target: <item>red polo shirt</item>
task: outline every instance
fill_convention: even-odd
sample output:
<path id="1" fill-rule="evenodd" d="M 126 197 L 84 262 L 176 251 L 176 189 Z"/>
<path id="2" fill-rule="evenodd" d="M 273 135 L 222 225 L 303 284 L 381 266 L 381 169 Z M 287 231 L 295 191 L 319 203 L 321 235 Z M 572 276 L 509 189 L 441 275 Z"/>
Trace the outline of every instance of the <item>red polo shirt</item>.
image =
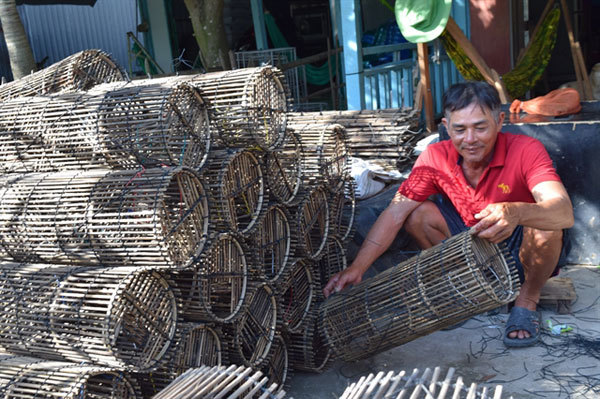
<path id="1" fill-rule="evenodd" d="M 560 181 L 549 156 L 542 143 L 536 139 L 527 136 L 499 132 L 491 162 L 482 174 L 476 188 L 472 188 L 465 179 L 460 163 L 460 156 L 449 139 L 444 141 L 430 145 L 418 158 L 409 177 L 398 190 L 401 194 L 415 201 L 424 202 L 431 194 L 444 193 L 450 200 L 467 226 L 472 226 L 478 222 L 473 216 L 491 203 L 506 202 L 535 202 L 530 190 L 539 183 L 546 181 Z"/>

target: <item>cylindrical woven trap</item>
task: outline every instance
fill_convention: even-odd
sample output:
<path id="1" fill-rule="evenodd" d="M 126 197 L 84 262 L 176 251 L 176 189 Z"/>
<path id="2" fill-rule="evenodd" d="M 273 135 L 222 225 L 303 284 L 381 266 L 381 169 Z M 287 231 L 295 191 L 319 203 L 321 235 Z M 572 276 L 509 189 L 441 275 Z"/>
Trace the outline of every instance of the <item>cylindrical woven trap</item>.
<path id="1" fill-rule="evenodd" d="M 289 271 L 281 280 L 277 288 L 280 295 L 281 310 L 280 312 L 283 324 L 288 332 L 300 332 L 304 322 L 315 299 L 316 282 L 311 270 L 312 266 L 312 262 L 308 260 L 299 260 L 291 263 Z"/>
<path id="2" fill-rule="evenodd" d="M 222 366 L 215 366 L 211 367 L 205 366 L 195 369 L 191 369 L 177 378 L 167 387 L 156 395 L 152 399 L 184 399 L 207 398 L 256 399 L 280 399 L 285 397 L 285 391 L 279 391 L 276 384 L 268 385 L 268 379 L 259 371 L 255 371 L 247 367 L 232 365 L 228 367 Z"/>
<path id="3" fill-rule="evenodd" d="M 110 55 L 100 50 L 86 50 L 74 54 L 46 68 L 9 83 L 0 86 L 0 101 L 5 101 L 11 98 L 18 97 L 41 95 L 65 91 L 83 91 L 88 90 L 97 84 L 125 80 L 126 76 Z"/>
<path id="4" fill-rule="evenodd" d="M 156 272 L 139 268 L 80 268 L 34 264 L 22 265 L 11 263 L 1 263 L 0 299 L 4 305 L 4 311 L 0 315 L 0 347 L 17 354 L 51 359 L 98 364 L 135 370 L 146 370 L 161 360 L 174 337 L 177 314 L 175 297 L 166 281 Z"/>
<path id="5" fill-rule="evenodd" d="M 292 369 L 319 373 L 323 371 L 330 365 L 333 360 L 333 353 L 327 343 L 319 333 L 318 316 L 315 308 L 305 319 L 299 333 L 290 333 L 288 350 L 289 364 Z"/>
<path id="6" fill-rule="evenodd" d="M 257 157 L 253 151 L 239 149 L 237 150 L 218 150 L 211 152 L 210 158 L 203 172 L 204 181 L 210 190 L 211 200 L 211 216 L 215 231 L 224 231 L 231 230 L 241 233 L 245 233 L 252 229 L 264 212 L 268 201 L 264 185 L 264 178 Z"/>
<path id="7" fill-rule="evenodd" d="M 343 270 L 347 267 L 347 258 L 343 243 L 340 239 L 334 236 L 329 236 L 321 257 L 316 263 L 316 267 L 319 278 L 319 285 L 318 289 L 322 290 L 331 278 L 335 274 Z"/>
<path id="8" fill-rule="evenodd" d="M 283 390 L 286 382 L 290 379 L 291 375 L 288 365 L 288 353 L 286 340 L 281 335 L 277 335 L 273 343 L 271 350 L 271 355 L 270 355 L 266 365 L 261 368 L 263 374 L 269 377 L 267 385 L 268 386 L 275 384 L 278 386 L 277 392 Z"/>
<path id="9" fill-rule="evenodd" d="M 167 386 L 177 377 L 189 369 L 204 366 L 220 366 L 222 362 L 221 338 L 215 329 L 206 324 L 188 323 L 179 323 L 173 344 L 157 369 L 146 373 L 139 373 L 135 375 L 141 386 L 143 397 L 150 397 L 156 394 Z"/>
<path id="10" fill-rule="evenodd" d="M 347 361 L 365 358 L 451 325 L 497 307 L 514 299 L 520 286 L 514 259 L 508 250 L 472 235 L 468 231 L 457 235 L 384 272 L 349 289 L 328 298 L 320 307 L 320 324 L 327 341 L 337 355 Z"/>
<path id="11" fill-rule="evenodd" d="M 153 167 L 164 165 L 200 168 L 206 159 L 210 146 L 210 133 L 207 108 L 197 89 L 188 83 L 166 86 L 161 85 L 125 86 L 121 82 L 99 86 L 86 93 L 70 93 L 41 97 L 21 97 L 6 101 L 0 109 L 0 172 L 37 172 L 96 169 L 101 168 L 130 169 L 142 165 Z"/>
<path id="12" fill-rule="evenodd" d="M 258 274 L 250 253 L 240 236 L 233 233 L 223 233 L 215 237 L 211 245 L 205 252 L 197 264 L 190 270 L 170 273 L 170 278 L 178 290 L 182 307 L 181 313 L 184 319 L 190 321 L 213 321 L 228 323 L 237 320 L 247 305 L 248 296 L 255 289 L 254 278 Z"/>
<path id="13" fill-rule="evenodd" d="M 264 217 L 259 221 L 255 229 L 248 234 L 250 240 L 257 255 L 258 264 L 262 266 L 262 271 L 268 282 L 273 282 L 278 281 L 288 268 L 289 261 L 293 255 L 296 245 L 295 228 L 295 224 L 288 210 L 282 205 L 274 204 L 269 207 L 265 213 Z"/>
<path id="14" fill-rule="evenodd" d="M 278 323 L 278 312 L 280 311 L 274 291 L 268 284 L 263 283 L 254 293 L 250 299 L 248 307 L 236 325 L 223 325 L 224 340 L 228 351 L 228 356 L 231 362 L 235 364 L 244 364 L 251 367 L 259 366 L 268 358 L 273 341 L 274 341 Z"/>
<path id="15" fill-rule="evenodd" d="M 330 231 L 330 235 L 334 235 L 340 238 L 341 241 L 346 242 L 352 239 L 354 232 L 354 224 L 356 209 L 355 184 L 353 179 L 349 176 L 344 179 L 341 187 L 333 193 L 331 202 L 330 215 L 331 224 Z"/>
<path id="16" fill-rule="evenodd" d="M 308 192 L 304 194 L 298 205 L 292 208 L 292 212 L 295 216 L 298 227 L 298 241 L 299 249 L 310 259 L 318 259 L 326 243 L 327 237 L 329 233 L 329 200 L 327 192 L 323 186 L 316 186 Z"/>
<path id="17" fill-rule="evenodd" d="M 424 137 L 424 132 L 418 130 L 420 118 L 420 113 L 411 108 L 397 109 L 348 111 L 328 111 L 297 113 L 288 114 L 289 125 L 299 122 L 308 120 L 314 123 L 330 123 L 339 124 L 345 127 L 346 131 L 348 150 L 350 156 L 368 161 L 391 171 L 402 170 L 413 164 L 416 159 L 414 152 L 414 147 L 417 141 Z"/>
<path id="18" fill-rule="evenodd" d="M 288 124 L 289 129 L 299 136 L 301 143 L 304 156 L 303 159 L 303 180 L 308 184 L 314 183 L 316 179 L 325 180 L 329 189 L 335 191 L 342 185 L 343 181 L 349 174 L 349 158 L 344 127 L 338 124 L 319 124 L 310 119 L 302 121 L 295 120 L 293 124 Z"/>
<path id="19" fill-rule="evenodd" d="M 347 387 L 340 399 L 374 399 L 379 398 L 400 399 L 404 398 L 419 399 L 428 399 L 432 398 L 445 399 L 457 399 L 462 398 L 473 399 L 477 398 L 502 399 L 503 385 L 497 385 L 493 387 L 483 386 L 479 387 L 474 383 L 467 387 L 461 376 L 454 376 L 455 368 L 449 368 L 445 377 L 442 377 L 442 371 L 440 367 L 435 367 L 433 371 L 428 367 L 421 373 L 416 367 L 410 374 L 403 370 L 398 372 L 391 371 L 387 373 L 381 372 L 375 375 L 371 374 L 362 377 L 356 382 Z"/>
<path id="20" fill-rule="evenodd" d="M 149 169 L 118 171 L 59 172 L 43 174 L 5 175 L 0 177 L 0 233 L 1 241 L 0 256 L 26 262 L 81 264 L 100 264 L 114 266 L 147 265 L 178 268 L 190 265 L 201 252 L 207 239 L 208 223 L 208 204 L 202 183 L 194 171 L 186 168 L 155 168 Z"/>
<path id="21" fill-rule="evenodd" d="M 266 177 L 269 195 L 284 205 L 291 205 L 296 198 L 301 186 L 303 173 L 302 166 L 304 156 L 299 138 L 293 131 L 288 131 L 282 147 L 276 150 L 267 152 L 264 157 L 263 165 L 264 173 Z"/>
<path id="22" fill-rule="evenodd" d="M 129 375 L 120 370 L 92 365 L 80 365 L 71 363 L 50 361 L 28 357 L 15 356 L 5 353 L 0 353 L 0 396 L 7 399 L 26 398 L 104 399 L 120 398 L 127 399 L 135 399 L 139 397 L 139 387 L 134 379 Z"/>
<path id="23" fill-rule="evenodd" d="M 284 138 L 285 134 L 288 105 L 287 89 L 284 75 L 277 69 L 270 66 L 236 69 L 234 70 L 195 75 L 192 82 L 202 90 L 203 95 L 210 103 L 212 125 L 223 144 L 232 147 L 246 147 L 257 146 L 265 150 L 270 150 L 279 146 Z"/>

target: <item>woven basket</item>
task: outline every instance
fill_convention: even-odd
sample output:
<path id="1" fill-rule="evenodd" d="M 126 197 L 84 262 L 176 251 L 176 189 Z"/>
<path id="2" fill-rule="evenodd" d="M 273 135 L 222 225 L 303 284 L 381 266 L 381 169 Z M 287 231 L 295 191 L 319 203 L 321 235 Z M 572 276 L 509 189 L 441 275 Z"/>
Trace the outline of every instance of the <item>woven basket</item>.
<path id="1" fill-rule="evenodd" d="M 365 358 L 410 341 L 427 334 L 455 324 L 461 321 L 509 302 L 516 297 L 520 285 L 514 260 L 508 250 L 472 235 L 467 231 L 451 238 L 388 270 L 328 298 L 320 307 L 320 326 L 326 340 L 338 357 L 348 361 Z"/>
<path id="2" fill-rule="evenodd" d="M 18 97 L 41 95 L 52 93 L 68 91 L 83 91 L 88 90 L 97 84 L 116 81 L 126 80 L 126 75 L 111 57 L 106 53 L 100 50 L 86 50 L 74 54 L 48 67 L 17 80 L 0 86 L 0 101 L 5 101 L 11 98 Z"/>
<path id="3" fill-rule="evenodd" d="M 169 347 L 174 336 L 177 317 L 175 297 L 166 281 L 155 272 L 141 268 L 90 268 L 31 264 L 25 265 L 1 263 L 0 299 L 5 306 L 0 316 L 0 347 L 17 354 L 66 361 L 91 363 L 134 370 L 144 370 L 152 367 L 160 361 Z"/>
<path id="4" fill-rule="evenodd" d="M 308 260 L 297 260 L 289 266 L 289 271 L 278 283 L 277 289 L 280 294 L 281 312 L 281 316 L 285 329 L 289 332 L 293 332 L 298 333 L 302 329 L 303 323 L 308 314 L 315 299 L 317 286 L 312 270 L 312 262 Z"/>
<path id="5" fill-rule="evenodd" d="M 318 259 L 326 243 L 329 232 L 330 225 L 329 212 L 329 198 L 327 189 L 322 185 L 318 185 L 303 194 L 299 203 L 291 209 L 292 215 L 296 218 L 296 222 L 298 227 L 298 241 L 299 249 L 303 255 L 313 260 Z"/>
<path id="6" fill-rule="evenodd" d="M 266 177 L 269 195 L 280 203 L 286 205 L 291 205 L 296 199 L 301 187 L 303 172 L 302 167 L 304 154 L 301 146 L 299 137 L 291 131 L 288 131 L 284 142 L 281 148 L 277 150 L 267 152 L 264 157 L 263 166 L 263 173 Z"/>
<path id="7" fill-rule="evenodd" d="M 320 373 L 327 369 L 331 364 L 334 358 L 331 349 L 318 331 L 318 315 L 315 307 L 305 319 L 299 333 L 291 333 L 289 339 L 288 354 L 290 367 L 295 370 L 307 371 L 311 372 Z"/>

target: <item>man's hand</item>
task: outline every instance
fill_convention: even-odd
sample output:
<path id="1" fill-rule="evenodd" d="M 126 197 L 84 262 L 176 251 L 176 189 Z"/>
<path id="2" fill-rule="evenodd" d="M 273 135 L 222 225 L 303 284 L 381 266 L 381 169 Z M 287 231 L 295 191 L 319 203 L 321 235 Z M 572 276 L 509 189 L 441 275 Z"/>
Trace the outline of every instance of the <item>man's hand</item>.
<path id="1" fill-rule="evenodd" d="M 323 290 L 324 296 L 327 298 L 331 293 L 340 291 L 348 285 L 354 285 L 360 283 L 362 279 L 363 272 L 358 269 L 352 266 L 337 273 L 333 276 L 331 278 Z"/>
<path id="2" fill-rule="evenodd" d="M 519 215 L 517 203 L 502 202 L 498 203 L 490 204 L 480 212 L 473 216 L 480 221 L 473 226 L 471 231 L 479 237 L 484 238 L 494 243 L 498 243 L 510 237 L 510 236 L 519 223 Z"/>

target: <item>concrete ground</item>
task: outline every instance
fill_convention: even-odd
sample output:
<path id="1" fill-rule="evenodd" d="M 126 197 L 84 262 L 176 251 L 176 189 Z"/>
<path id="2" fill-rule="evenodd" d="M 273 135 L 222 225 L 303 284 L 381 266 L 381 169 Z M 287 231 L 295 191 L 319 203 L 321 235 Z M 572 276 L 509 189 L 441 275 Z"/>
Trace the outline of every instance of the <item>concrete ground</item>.
<path id="1" fill-rule="evenodd" d="M 472 383 L 494 385 L 503 384 L 503 397 L 526 398 L 600 398 L 600 270 L 599 266 L 579 265 L 567 265 L 561 272 L 561 277 L 569 277 L 574 281 L 577 297 L 570 315 L 558 315 L 554 309 L 542 309 L 543 330 L 540 343 L 534 347 L 514 349 L 507 349 L 502 342 L 506 313 L 492 312 L 474 317 L 461 326 L 449 331 L 439 331 L 364 360 L 350 363 L 336 360 L 329 369 L 321 374 L 295 372 L 285 389 L 288 397 L 299 399 L 338 399 L 350 384 L 371 373 L 405 370 L 410 373 L 415 367 L 422 371 L 426 368 L 441 367 L 444 375 L 450 366 L 456 369 L 455 375 L 462 376 L 467 387 Z M 548 319 L 554 324 L 566 324 L 574 329 L 570 332 L 554 336 L 545 325 Z"/>

